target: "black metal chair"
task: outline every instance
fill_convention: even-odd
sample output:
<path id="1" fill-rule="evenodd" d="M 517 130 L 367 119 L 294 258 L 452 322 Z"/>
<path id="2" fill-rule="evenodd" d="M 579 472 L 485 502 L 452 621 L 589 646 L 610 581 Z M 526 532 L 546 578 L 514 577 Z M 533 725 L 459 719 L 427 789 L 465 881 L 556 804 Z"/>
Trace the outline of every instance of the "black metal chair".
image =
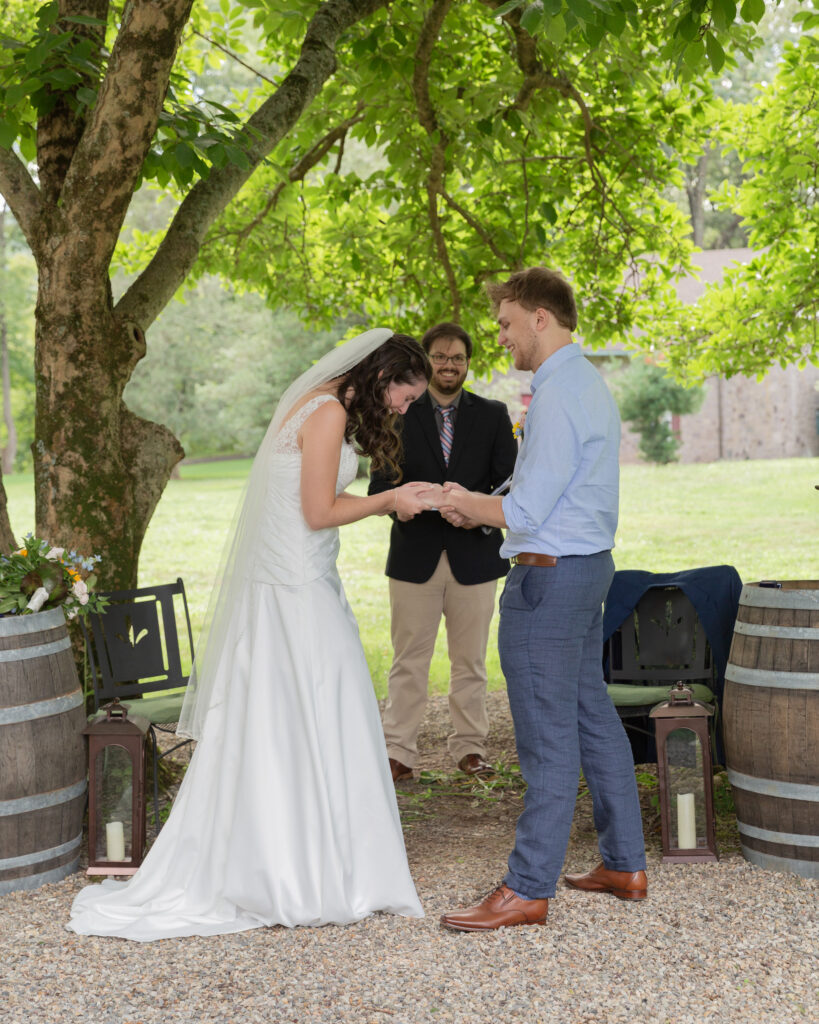
<path id="1" fill-rule="evenodd" d="M 161 759 L 190 741 L 185 739 L 160 754 L 155 730 L 173 733 L 179 718 L 189 675 L 183 672 L 180 636 L 186 640 L 190 663 L 193 657 L 193 639 L 183 580 L 178 578 L 176 583 L 105 593 L 109 603 L 104 612 L 90 614 L 81 621 L 92 678 L 94 711 L 117 697 L 134 714 L 149 720 L 153 767 L 154 824 L 159 832 L 158 764 Z M 185 631 L 176 628 L 183 611 Z"/>
<path id="2" fill-rule="evenodd" d="M 710 646 L 694 606 L 682 590 L 674 586 L 661 586 L 646 590 L 631 613 L 607 640 L 604 655 L 604 673 L 609 693 L 628 733 L 636 763 L 657 761 L 653 729 L 649 714 L 652 707 L 667 699 L 670 687 L 679 679 L 693 690 L 695 699 L 713 705 L 716 719 L 715 671 Z"/>

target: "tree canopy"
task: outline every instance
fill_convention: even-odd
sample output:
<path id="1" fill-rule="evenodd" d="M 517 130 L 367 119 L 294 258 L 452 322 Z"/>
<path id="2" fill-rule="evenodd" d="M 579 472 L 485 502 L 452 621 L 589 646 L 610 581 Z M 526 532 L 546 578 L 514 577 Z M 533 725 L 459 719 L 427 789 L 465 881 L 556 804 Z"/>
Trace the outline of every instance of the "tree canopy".
<path id="1" fill-rule="evenodd" d="M 344 318 L 415 330 L 442 316 L 489 327 L 481 284 L 527 264 L 544 262 L 565 270 L 579 290 L 584 338 L 595 345 L 635 331 L 673 301 L 672 278 L 690 265 L 689 225 L 663 191 L 698 147 L 697 124 L 712 102 L 706 76 L 722 69 L 735 47 L 751 54 L 764 0 L 593 0 L 431 0 L 419 5 L 378 0 L 222 0 L 218 5 L 182 0 L 51 0 L 38 8 L 10 0 L 0 13 L 0 187 L 37 260 L 35 488 L 37 531 L 56 543 L 103 552 L 102 583 L 134 583 L 142 535 L 182 448 L 168 429 L 133 414 L 122 391 L 146 349 L 145 333 L 187 278 L 214 270 L 325 326 Z M 137 237 L 121 235 L 133 194 L 155 186 L 174 199 L 166 223 Z M 110 277 L 116 251 L 132 272 L 124 292 L 115 298 Z M 247 71 L 246 86 L 228 89 L 220 70 L 226 61 Z M 488 345 L 478 349 L 478 367 L 496 358 Z"/>
<path id="2" fill-rule="evenodd" d="M 710 373 L 763 375 L 772 364 L 804 366 L 808 360 L 819 363 L 819 205 L 816 198 L 819 167 L 819 37 L 805 32 L 797 42 L 787 45 L 775 79 L 759 88 L 755 101 L 739 106 L 720 103 L 720 133 L 725 145 L 733 148 L 742 161 L 746 179 L 739 185 L 725 185 L 715 198 L 724 209 L 736 211 L 741 217 L 757 254 L 751 262 L 728 269 L 721 284 L 708 290 L 696 306 L 683 311 L 676 321 L 666 323 L 670 364 L 690 377 L 701 377 Z M 819 14 L 796 15 L 810 27 L 819 26 Z"/>

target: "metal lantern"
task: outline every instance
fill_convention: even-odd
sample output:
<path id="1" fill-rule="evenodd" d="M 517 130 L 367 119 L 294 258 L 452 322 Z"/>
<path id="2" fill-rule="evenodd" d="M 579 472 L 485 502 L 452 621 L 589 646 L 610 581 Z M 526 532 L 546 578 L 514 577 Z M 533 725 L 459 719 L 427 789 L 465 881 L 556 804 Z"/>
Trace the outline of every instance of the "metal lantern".
<path id="1" fill-rule="evenodd" d="M 150 722 L 135 716 L 129 717 L 127 708 L 116 700 L 102 708 L 106 716 L 97 718 L 83 730 L 89 741 L 89 875 L 126 875 L 135 873 L 144 857 L 146 833 L 145 817 L 146 783 L 146 737 Z"/>
<path id="2" fill-rule="evenodd" d="M 669 699 L 651 710 L 650 715 L 654 720 L 656 743 L 664 862 L 705 862 L 718 860 L 713 802 L 713 781 L 709 721 L 714 712 L 711 707 L 693 699 L 693 691 L 678 682 L 669 692 Z"/>

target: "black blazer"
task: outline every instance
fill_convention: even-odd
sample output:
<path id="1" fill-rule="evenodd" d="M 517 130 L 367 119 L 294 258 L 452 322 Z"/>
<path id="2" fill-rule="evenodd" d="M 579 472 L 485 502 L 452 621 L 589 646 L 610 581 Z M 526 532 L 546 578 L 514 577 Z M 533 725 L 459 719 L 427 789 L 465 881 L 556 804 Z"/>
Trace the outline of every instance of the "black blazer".
<path id="1" fill-rule="evenodd" d="M 507 408 L 502 402 L 491 400 L 463 391 L 459 402 L 449 466 L 444 463 L 432 399 L 428 392 L 412 404 L 401 420 L 404 450 L 402 482 L 421 480 L 441 484 L 450 479 L 471 490 L 489 493 L 506 480 L 513 470 L 517 449 Z M 453 574 L 458 582 L 465 585 L 481 583 L 504 576 L 510 564 L 497 553 L 503 538 L 499 528 L 485 534 L 481 528 L 465 529 L 452 526 L 437 511 L 422 512 L 407 522 L 401 522 L 394 515 L 386 571 L 387 576 L 408 582 L 425 583 L 434 572 L 442 551 L 446 550 Z M 369 494 L 379 493 L 394 486 L 394 481 L 379 474 L 372 474 Z"/>

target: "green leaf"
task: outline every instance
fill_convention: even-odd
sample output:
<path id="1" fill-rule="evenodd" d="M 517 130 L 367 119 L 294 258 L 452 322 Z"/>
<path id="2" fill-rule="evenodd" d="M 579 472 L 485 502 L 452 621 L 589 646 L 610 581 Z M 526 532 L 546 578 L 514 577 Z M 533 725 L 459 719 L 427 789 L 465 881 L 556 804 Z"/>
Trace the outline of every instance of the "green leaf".
<path id="1" fill-rule="evenodd" d="M 6 121 L 0 121 L 0 147 L 10 150 L 17 137 L 18 133 L 17 125 Z"/>
<path id="2" fill-rule="evenodd" d="M 508 2 L 503 4 L 494 10 L 493 15 L 494 17 L 499 18 L 524 5 L 525 0 L 508 0 Z"/>
<path id="3" fill-rule="evenodd" d="M 700 39 L 696 39 L 687 46 L 683 54 L 683 60 L 688 67 L 694 69 L 701 63 L 705 54 L 705 45 Z"/>
<path id="4" fill-rule="evenodd" d="M 553 225 L 557 222 L 558 218 L 557 211 L 551 202 L 544 201 L 539 208 L 541 214 L 549 223 Z"/>
<path id="5" fill-rule="evenodd" d="M 709 32 L 705 37 L 705 50 L 712 69 L 716 74 L 720 71 L 725 62 L 725 54 L 721 45 L 714 35 Z"/>
<path id="6" fill-rule="evenodd" d="M 689 41 L 695 39 L 699 31 L 700 23 L 700 19 L 694 15 L 690 10 L 680 20 L 677 26 L 676 31 L 684 40 Z"/>
<path id="7" fill-rule="evenodd" d="M 56 69 L 41 72 L 42 79 L 47 82 L 60 88 L 69 88 L 75 85 L 81 81 L 81 77 L 78 73 L 67 68 L 54 68 Z"/>
<path id="8" fill-rule="evenodd" d="M 586 24 L 584 32 L 585 37 L 591 47 L 596 48 L 606 34 L 606 27 L 600 23 Z"/>
<path id="9" fill-rule="evenodd" d="M 596 12 L 589 0 L 567 0 L 567 5 L 570 11 L 576 16 L 578 20 L 587 23 L 594 23 L 596 19 Z"/>
<path id="10" fill-rule="evenodd" d="M 28 94 L 25 82 L 12 84 L 6 91 L 5 96 L 5 107 L 12 108 L 18 105 Z"/>
<path id="11" fill-rule="evenodd" d="M 741 9 L 741 16 L 746 22 L 757 24 L 761 20 L 765 13 L 765 4 L 764 0 L 744 0 Z"/>
<path id="12" fill-rule="evenodd" d="M 76 93 L 77 99 L 89 107 L 94 105 L 97 99 L 97 95 L 96 91 L 86 87 L 79 87 Z"/>
<path id="13" fill-rule="evenodd" d="M 561 15 L 552 18 L 547 27 L 546 36 L 552 44 L 559 45 L 565 40 L 567 33 L 567 27 L 564 19 Z"/>
<path id="14" fill-rule="evenodd" d="M 29 162 L 35 162 L 37 154 L 36 140 L 33 131 L 28 130 L 20 136 L 19 143 L 21 152 L 25 160 Z M 28 128 L 31 126 L 25 126 Z"/>
<path id="15" fill-rule="evenodd" d="M 521 27 L 530 34 L 534 35 L 544 27 L 546 23 L 546 18 L 541 0 L 536 0 L 525 11 L 520 20 Z"/>
<path id="16" fill-rule="evenodd" d="M 181 143 L 174 148 L 174 155 L 179 166 L 185 168 L 194 166 L 196 157 L 192 148 L 186 143 Z"/>
<path id="17" fill-rule="evenodd" d="M 59 19 L 59 4 L 58 0 L 51 0 L 51 2 L 44 4 L 37 13 L 37 19 L 38 25 L 41 31 L 50 27 Z"/>
<path id="18" fill-rule="evenodd" d="M 610 33 L 619 37 L 624 32 L 626 25 L 626 16 L 624 11 L 613 9 L 605 14 L 605 24 Z"/>
<path id="19" fill-rule="evenodd" d="M 713 0 L 713 4 L 712 11 L 714 23 L 720 31 L 725 31 L 732 25 L 736 18 L 737 10 L 735 0 Z"/>

